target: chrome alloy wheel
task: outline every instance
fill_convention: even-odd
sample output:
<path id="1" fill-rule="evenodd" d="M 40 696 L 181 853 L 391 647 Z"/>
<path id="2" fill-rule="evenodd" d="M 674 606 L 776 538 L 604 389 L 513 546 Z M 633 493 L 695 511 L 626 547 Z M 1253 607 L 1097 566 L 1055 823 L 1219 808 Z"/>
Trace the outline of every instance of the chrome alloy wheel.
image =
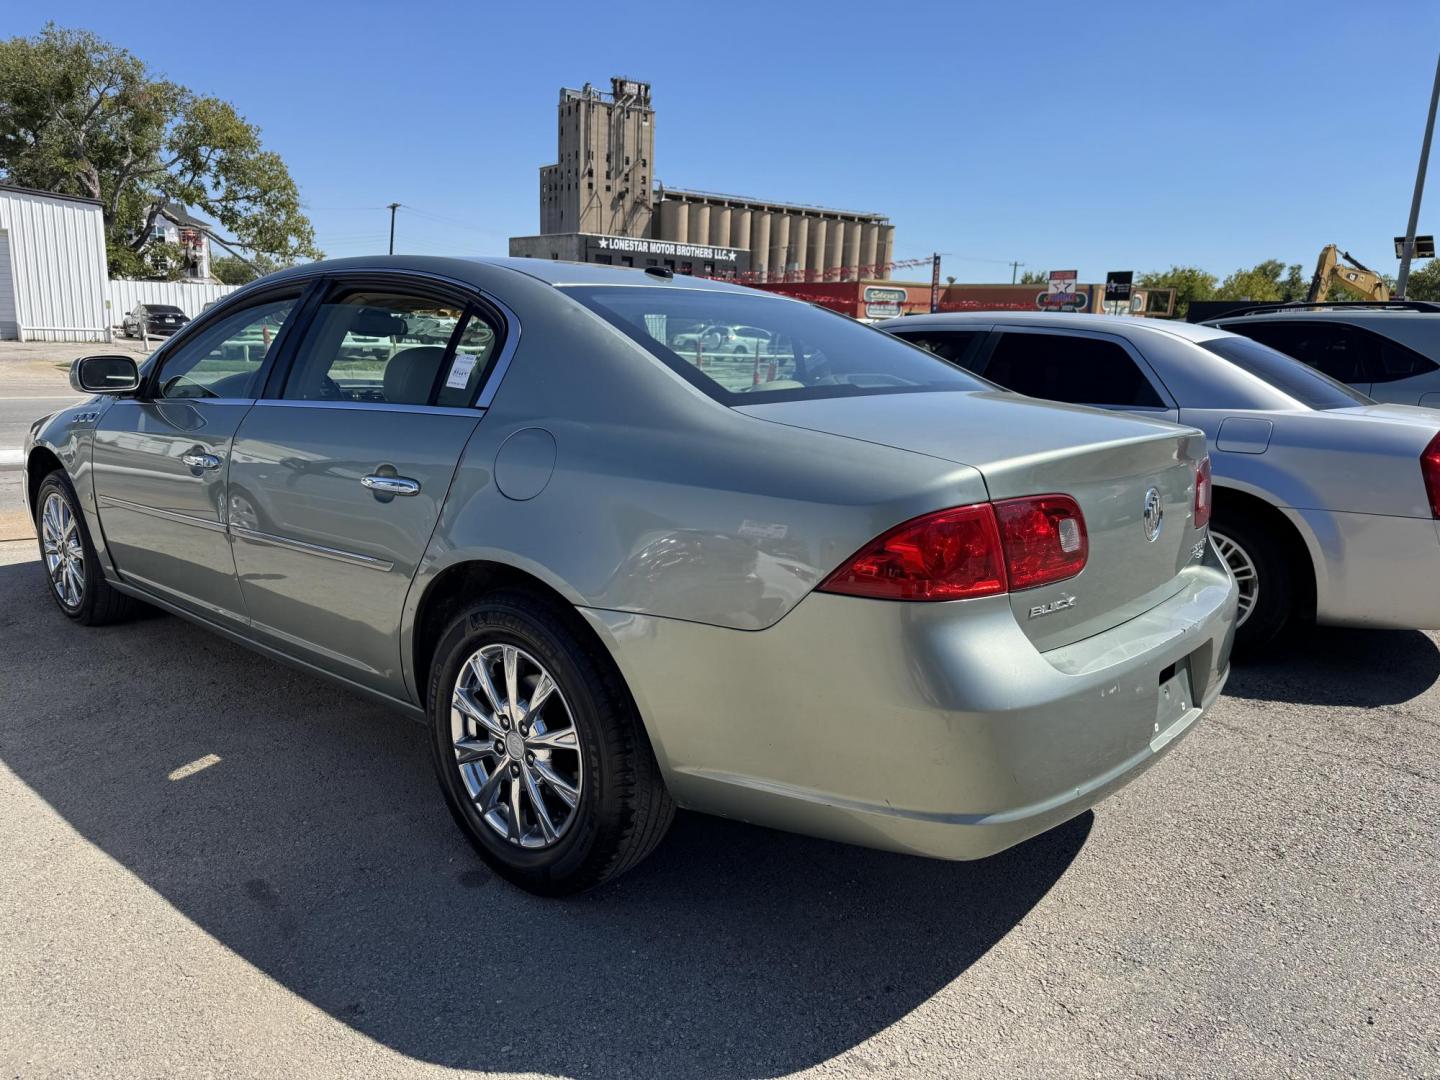
<path id="1" fill-rule="evenodd" d="M 491 644 L 481 647 L 462 665 L 452 694 L 451 727 L 455 759 L 470 798 L 484 821 L 500 838 L 527 849 L 549 848 L 563 837 L 577 815 L 583 780 L 583 760 L 571 711 L 552 676 L 532 655 L 511 644 Z"/>
<path id="2" fill-rule="evenodd" d="M 59 599 L 68 608 L 78 608 L 83 600 L 85 575 L 83 544 L 78 531 L 78 523 L 67 500 L 57 493 L 51 492 L 47 497 L 42 508 L 41 531 L 43 552 L 49 577 Z"/>
<path id="3" fill-rule="evenodd" d="M 1211 536 L 1219 553 L 1236 580 L 1239 592 L 1236 627 L 1242 626 L 1253 612 L 1259 596 L 1260 584 L 1256 565 L 1245 549 L 1229 537 L 1212 530 Z"/>

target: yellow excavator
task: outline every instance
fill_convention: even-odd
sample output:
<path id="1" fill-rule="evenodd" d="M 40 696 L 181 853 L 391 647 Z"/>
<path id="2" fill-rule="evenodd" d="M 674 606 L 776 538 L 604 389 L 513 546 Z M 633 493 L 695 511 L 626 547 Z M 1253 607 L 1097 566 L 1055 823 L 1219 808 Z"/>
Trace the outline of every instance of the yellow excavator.
<path id="1" fill-rule="evenodd" d="M 1313 304 L 1323 302 L 1328 296 L 1332 285 L 1337 285 L 1366 301 L 1385 302 L 1391 299 L 1390 289 L 1382 277 L 1362 264 L 1347 252 L 1340 251 L 1335 244 L 1329 244 L 1321 251 L 1307 297 L 1307 302 Z"/>

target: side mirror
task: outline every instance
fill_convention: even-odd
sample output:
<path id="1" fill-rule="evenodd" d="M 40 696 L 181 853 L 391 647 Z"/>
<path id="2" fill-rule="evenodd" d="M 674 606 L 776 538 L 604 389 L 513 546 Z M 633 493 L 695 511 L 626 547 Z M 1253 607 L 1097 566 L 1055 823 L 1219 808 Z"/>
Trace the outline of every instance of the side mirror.
<path id="1" fill-rule="evenodd" d="M 70 386 L 78 392 L 86 394 L 123 394 L 133 392 L 138 389 L 140 380 L 137 364 L 132 357 L 120 355 L 96 355 L 82 357 L 73 362 L 69 376 Z"/>

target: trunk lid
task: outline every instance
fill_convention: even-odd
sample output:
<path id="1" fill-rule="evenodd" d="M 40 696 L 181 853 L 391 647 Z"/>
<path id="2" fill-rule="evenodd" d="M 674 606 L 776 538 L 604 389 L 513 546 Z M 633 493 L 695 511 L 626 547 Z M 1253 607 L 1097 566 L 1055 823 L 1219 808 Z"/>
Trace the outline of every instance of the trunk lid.
<path id="1" fill-rule="evenodd" d="M 1089 538 L 1089 560 L 1081 574 L 1067 581 L 1009 594 L 1018 624 L 1039 650 L 1053 649 L 1101 632 L 1138 615 L 1180 591 L 1182 570 L 1203 555 L 1203 531 L 1193 527 L 1194 471 L 1206 452 L 1203 433 L 1166 423 L 995 392 L 949 392 L 848 397 L 743 406 L 738 410 L 757 418 L 907 450 L 975 468 L 983 475 L 992 500 L 1051 493 L 1071 495 L 1082 509 Z M 1158 533 L 1150 539 L 1145 506 L 1153 488 L 1162 510 Z"/>

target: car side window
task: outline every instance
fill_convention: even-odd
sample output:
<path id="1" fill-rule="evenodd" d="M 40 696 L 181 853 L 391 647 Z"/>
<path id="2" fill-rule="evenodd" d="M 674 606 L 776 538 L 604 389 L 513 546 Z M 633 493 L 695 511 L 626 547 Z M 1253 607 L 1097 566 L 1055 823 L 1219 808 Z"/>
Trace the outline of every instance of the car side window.
<path id="1" fill-rule="evenodd" d="M 1379 360 L 1378 365 L 1371 375 L 1371 382 L 1390 382 L 1430 373 L 1440 368 L 1434 360 L 1392 339 L 1364 330 L 1363 332 L 1377 338 L 1376 346 Z"/>
<path id="2" fill-rule="evenodd" d="M 919 330 L 896 332 L 897 336 L 959 366 L 974 370 L 979 346 L 989 330 L 958 331 L 952 330 Z"/>
<path id="3" fill-rule="evenodd" d="M 1051 334 L 1003 332 L 982 375 L 1001 386 L 1028 396 L 1070 403 L 1120 407 L 1166 407 L 1154 387 L 1127 351 L 1116 343 L 1097 338 Z"/>
<path id="4" fill-rule="evenodd" d="M 1288 355 L 1343 383 L 1352 384 L 1373 382 L 1373 375 L 1381 366 L 1378 346 L 1354 327 L 1334 322 L 1315 320 L 1267 320 L 1262 322 L 1233 324 L 1230 328 Z"/>
<path id="5" fill-rule="evenodd" d="M 319 307 L 299 347 L 282 395 L 286 399 L 421 405 L 434 403 L 468 405 L 495 348 L 496 330 L 478 313 L 466 311 L 464 305 L 412 293 L 366 289 L 348 289 L 331 294 Z M 463 319 L 466 323 L 457 341 L 456 332 Z"/>
<path id="6" fill-rule="evenodd" d="M 250 398 L 257 396 L 260 370 L 264 360 L 299 301 L 299 292 L 281 297 L 273 297 L 232 312 L 204 326 L 181 343 L 163 359 L 156 381 L 156 396 L 165 399 Z"/>

